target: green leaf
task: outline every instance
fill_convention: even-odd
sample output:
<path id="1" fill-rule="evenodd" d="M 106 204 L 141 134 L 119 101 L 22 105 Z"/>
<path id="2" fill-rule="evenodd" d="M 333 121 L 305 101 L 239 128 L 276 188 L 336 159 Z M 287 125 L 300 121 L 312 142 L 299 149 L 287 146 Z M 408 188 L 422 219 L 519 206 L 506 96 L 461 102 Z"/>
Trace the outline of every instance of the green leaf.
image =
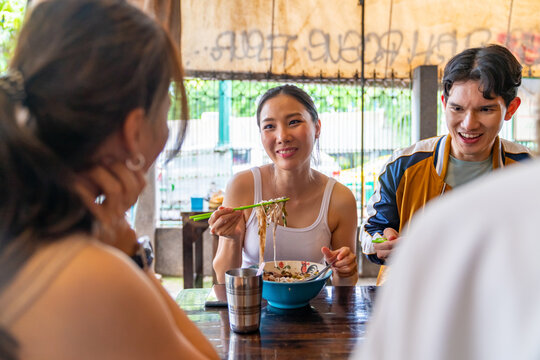
<path id="1" fill-rule="evenodd" d="M 372 242 L 373 243 L 382 243 L 387 241 L 388 239 L 384 237 L 380 237 L 380 238 L 373 239 Z"/>

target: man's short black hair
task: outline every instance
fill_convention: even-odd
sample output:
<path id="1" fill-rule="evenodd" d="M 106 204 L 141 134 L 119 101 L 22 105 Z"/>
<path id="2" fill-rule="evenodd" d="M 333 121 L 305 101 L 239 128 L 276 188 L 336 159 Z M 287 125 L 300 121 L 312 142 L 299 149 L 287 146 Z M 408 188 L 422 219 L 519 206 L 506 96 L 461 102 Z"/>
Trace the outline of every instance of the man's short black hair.
<path id="1" fill-rule="evenodd" d="M 469 80 L 479 81 L 480 85 L 479 89 L 483 92 L 483 97 L 490 100 L 500 95 L 504 100 L 507 107 L 517 95 L 517 89 L 521 85 L 522 67 L 518 61 L 508 49 L 499 45 L 491 45 L 483 47 L 470 48 L 454 56 L 446 65 L 442 82 L 444 99 L 447 100 L 451 89 L 454 83 L 459 82 L 465 82 Z"/>

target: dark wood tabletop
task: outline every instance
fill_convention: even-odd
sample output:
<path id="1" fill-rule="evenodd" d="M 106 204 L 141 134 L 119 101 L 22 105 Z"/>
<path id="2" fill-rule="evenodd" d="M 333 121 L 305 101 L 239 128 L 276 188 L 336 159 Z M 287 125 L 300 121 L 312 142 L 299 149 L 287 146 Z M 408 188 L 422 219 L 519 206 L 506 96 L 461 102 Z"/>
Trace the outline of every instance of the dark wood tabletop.
<path id="1" fill-rule="evenodd" d="M 177 302 L 211 342 L 222 359 L 347 359 L 356 345 L 364 336 L 366 325 L 371 314 L 376 290 L 375 286 L 347 286 L 339 287 L 327 286 L 305 307 L 300 309 L 286 310 L 277 309 L 270 306 L 263 300 L 260 329 L 256 333 L 244 335 L 232 332 L 229 327 L 227 307 L 204 307 L 204 300 L 210 289 L 183 289 L 177 297 Z"/>

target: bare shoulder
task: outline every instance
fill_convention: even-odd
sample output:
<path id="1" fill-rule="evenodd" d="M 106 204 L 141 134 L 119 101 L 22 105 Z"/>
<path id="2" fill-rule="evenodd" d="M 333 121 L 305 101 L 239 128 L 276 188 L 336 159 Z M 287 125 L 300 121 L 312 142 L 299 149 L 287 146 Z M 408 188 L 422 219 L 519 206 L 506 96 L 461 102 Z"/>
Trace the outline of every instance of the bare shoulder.
<path id="1" fill-rule="evenodd" d="M 27 315 L 26 322 L 30 321 L 47 324 L 35 330 L 25 325 L 25 319 L 22 319 L 22 337 L 32 339 L 33 347 L 42 351 L 62 351 L 62 358 L 123 358 L 137 359 L 150 358 L 166 349 L 172 354 L 180 355 L 183 348 L 183 340 L 168 311 L 164 300 L 156 291 L 146 274 L 139 270 L 129 258 L 118 251 L 107 246 L 95 243 L 85 248 L 63 270 Z M 85 349 L 85 355 L 81 357 L 81 349 Z M 60 358 L 53 353 L 51 358 Z"/>
<path id="2" fill-rule="evenodd" d="M 59 281 L 69 282 L 71 286 L 78 287 L 76 286 L 84 287 L 88 293 L 91 291 L 107 297 L 111 300 L 115 297 L 124 297 L 130 295 L 145 294 L 150 285 L 145 275 L 126 255 L 114 248 L 95 242 L 79 254 L 65 270 L 59 279 Z M 77 299 L 84 302 L 86 299 Z M 135 297 L 135 301 L 141 298 Z"/>
<path id="3" fill-rule="evenodd" d="M 352 209 L 356 209 L 356 200 L 352 192 L 349 188 L 342 184 L 337 181 L 334 186 L 330 203 L 330 207 L 333 208 L 341 209 L 347 212 Z"/>
<path id="4" fill-rule="evenodd" d="M 231 207 L 249 204 L 253 201 L 254 195 L 254 179 L 251 170 L 247 170 L 234 174 L 226 188 L 224 200 L 223 204 L 226 206 L 231 206 Z"/>
<path id="5" fill-rule="evenodd" d="M 134 262 L 125 255 L 115 249 L 99 244 L 95 244 L 81 254 L 65 272 L 63 281 L 69 282 L 71 288 L 81 290 L 81 292 L 75 292 L 74 299 L 91 307 L 99 307 L 122 318 L 124 312 L 130 312 L 137 311 L 142 313 L 136 317 L 146 317 L 146 310 L 154 312 L 161 310 L 159 306 L 151 306 L 150 303 L 161 304 L 160 298 L 155 293 L 152 285 L 144 272 L 137 267 Z M 93 293 L 100 296 L 84 297 L 80 296 L 83 290 L 87 293 Z"/>
<path id="6" fill-rule="evenodd" d="M 346 232 L 352 232 L 356 231 L 357 221 L 357 206 L 355 197 L 349 188 L 338 182 L 334 186 L 329 206 L 328 219 L 328 223 L 331 230 L 333 233 L 338 228 L 342 230 L 347 229 Z"/>
<path id="7" fill-rule="evenodd" d="M 229 182 L 226 189 L 237 187 L 249 186 L 253 187 L 254 180 L 253 179 L 253 175 L 251 170 L 244 170 L 233 175 Z"/>

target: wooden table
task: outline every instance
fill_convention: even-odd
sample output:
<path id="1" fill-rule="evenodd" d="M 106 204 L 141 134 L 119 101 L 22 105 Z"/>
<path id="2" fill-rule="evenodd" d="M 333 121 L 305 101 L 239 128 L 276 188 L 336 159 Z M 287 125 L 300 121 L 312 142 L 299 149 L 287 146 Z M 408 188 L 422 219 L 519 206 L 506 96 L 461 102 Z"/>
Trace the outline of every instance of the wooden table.
<path id="1" fill-rule="evenodd" d="M 203 233 L 209 226 L 208 219 L 196 221 L 189 219 L 189 216 L 200 214 L 208 212 L 207 208 L 206 211 L 185 211 L 181 212 L 182 224 L 182 248 L 183 266 L 184 288 L 191 288 L 195 287 L 202 288 L 203 284 Z M 212 246 L 213 252 L 212 260 L 215 255 L 218 238 L 216 235 L 212 235 L 213 242 Z M 214 284 L 216 282 L 216 277 L 213 271 Z"/>
<path id="2" fill-rule="evenodd" d="M 210 289 L 190 289 L 181 291 L 177 298 L 177 302 L 211 342 L 222 359 L 347 359 L 356 345 L 364 336 L 366 324 L 371 314 L 376 290 L 375 286 L 351 286 L 339 287 L 327 286 L 305 308 L 290 310 L 282 310 L 271 307 L 263 300 L 260 329 L 257 333 L 245 335 L 237 334 L 231 331 L 229 325 L 227 308 L 204 308 L 204 299 Z"/>

